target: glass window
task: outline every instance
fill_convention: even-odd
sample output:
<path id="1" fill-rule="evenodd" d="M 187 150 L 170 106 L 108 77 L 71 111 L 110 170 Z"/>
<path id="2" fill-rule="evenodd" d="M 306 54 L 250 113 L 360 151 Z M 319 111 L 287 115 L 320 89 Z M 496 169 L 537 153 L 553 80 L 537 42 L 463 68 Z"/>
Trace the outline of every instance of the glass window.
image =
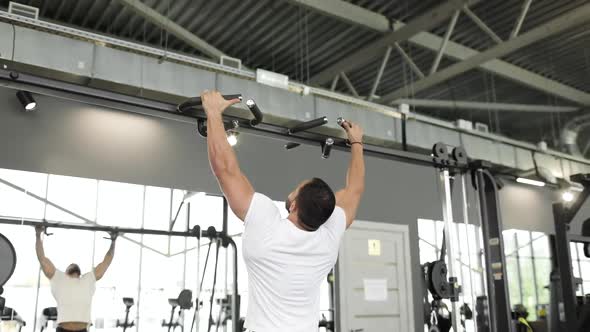
<path id="1" fill-rule="evenodd" d="M 549 291 L 545 288 L 549 283 L 549 278 L 551 270 L 551 263 L 548 237 L 544 234 L 539 232 L 532 232 L 520 230 L 508 230 L 503 232 L 506 259 L 507 279 L 508 283 L 511 307 L 517 304 L 522 304 L 528 309 L 529 315 L 529 320 L 534 320 L 537 318 L 536 313 L 538 305 L 549 303 Z"/>
<path id="2" fill-rule="evenodd" d="M 539 304 L 550 304 L 550 291 L 545 287 L 549 286 L 550 280 L 549 280 L 552 268 L 551 261 L 549 258 L 535 258 L 534 263 L 535 263 L 536 281 L 537 292 L 539 297 Z"/>
<path id="3" fill-rule="evenodd" d="M 98 181 L 98 195 L 97 222 L 103 225 L 122 227 L 141 228 L 143 219 L 144 186 L 107 181 Z"/>
<path id="4" fill-rule="evenodd" d="M 0 211 L 0 215 L 10 217 L 22 218 L 43 219 L 45 214 L 45 204 L 38 200 L 25 194 L 24 192 L 13 188 L 3 183 L 0 183 Z M 38 173 L 3 169 L 0 169 L 0 178 L 26 190 L 31 193 L 44 198 L 46 197 L 47 179 L 47 175 Z"/>
<path id="5" fill-rule="evenodd" d="M 532 244 L 534 256 L 537 257 L 550 258 L 551 256 L 549 246 L 549 239 L 545 234 L 537 232 L 532 232 Z"/>
<path id="6" fill-rule="evenodd" d="M 97 181 L 92 179 L 53 175 L 49 175 L 49 180 L 47 198 L 50 201 L 90 221 L 94 222 L 96 218 L 97 186 Z M 85 223 L 85 221 L 70 214 L 56 208 L 52 206 L 48 206 L 46 219 L 53 220 L 77 223 Z"/>

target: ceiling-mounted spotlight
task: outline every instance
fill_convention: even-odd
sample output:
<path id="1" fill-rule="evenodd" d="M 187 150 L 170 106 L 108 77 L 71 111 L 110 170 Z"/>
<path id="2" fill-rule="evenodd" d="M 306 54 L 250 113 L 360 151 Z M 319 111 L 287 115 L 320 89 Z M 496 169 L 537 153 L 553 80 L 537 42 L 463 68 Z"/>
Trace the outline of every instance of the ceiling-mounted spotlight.
<path id="1" fill-rule="evenodd" d="M 31 92 L 19 90 L 21 91 L 17 91 L 16 95 L 18 99 L 24 108 L 26 112 L 32 111 L 36 109 L 37 104 L 32 95 Z"/>
<path id="2" fill-rule="evenodd" d="M 562 200 L 565 202 L 572 202 L 574 199 L 574 195 L 571 191 L 567 190 L 568 191 L 563 191 L 562 196 Z"/>
<path id="3" fill-rule="evenodd" d="M 228 131 L 227 136 L 228 143 L 232 146 L 235 146 L 238 142 L 238 137 L 237 139 L 238 133 L 234 131 Z"/>

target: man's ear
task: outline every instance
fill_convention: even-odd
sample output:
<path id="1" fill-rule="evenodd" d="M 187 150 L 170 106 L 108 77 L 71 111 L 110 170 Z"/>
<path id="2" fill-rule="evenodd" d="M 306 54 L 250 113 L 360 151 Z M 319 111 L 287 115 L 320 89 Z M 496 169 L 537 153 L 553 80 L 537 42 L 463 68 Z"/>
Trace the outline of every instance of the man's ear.
<path id="1" fill-rule="evenodd" d="M 293 213 L 297 212 L 297 207 L 296 200 L 293 200 L 291 203 L 289 212 Z"/>

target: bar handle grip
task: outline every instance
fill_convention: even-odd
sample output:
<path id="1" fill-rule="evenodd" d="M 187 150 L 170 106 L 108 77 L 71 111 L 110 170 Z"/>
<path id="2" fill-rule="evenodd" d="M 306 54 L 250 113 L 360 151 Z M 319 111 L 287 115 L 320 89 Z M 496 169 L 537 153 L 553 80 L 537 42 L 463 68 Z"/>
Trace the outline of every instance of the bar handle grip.
<path id="1" fill-rule="evenodd" d="M 307 130 L 324 125 L 328 123 L 328 119 L 324 115 L 324 117 L 305 122 L 301 123 L 297 125 L 292 128 L 288 129 L 288 134 L 292 134 L 303 131 Z"/>
<path id="2" fill-rule="evenodd" d="M 328 159 L 330 155 L 332 147 L 333 147 L 334 141 L 332 138 L 327 138 L 322 146 L 322 158 L 324 159 Z"/>
<path id="3" fill-rule="evenodd" d="M 177 108 L 178 112 L 183 113 L 193 108 L 202 106 L 202 102 L 201 97 L 193 97 L 188 99 L 184 102 L 178 105 Z M 228 95 L 222 95 L 222 97 L 226 100 L 238 99 L 242 100 L 243 98 L 241 94 L 232 94 Z"/>
<path id="4" fill-rule="evenodd" d="M 249 99 L 246 101 L 246 105 L 255 118 L 250 121 L 251 126 L 255 126 L 259 124 L 263 121 L 263 114 L 253 99 Z"/>

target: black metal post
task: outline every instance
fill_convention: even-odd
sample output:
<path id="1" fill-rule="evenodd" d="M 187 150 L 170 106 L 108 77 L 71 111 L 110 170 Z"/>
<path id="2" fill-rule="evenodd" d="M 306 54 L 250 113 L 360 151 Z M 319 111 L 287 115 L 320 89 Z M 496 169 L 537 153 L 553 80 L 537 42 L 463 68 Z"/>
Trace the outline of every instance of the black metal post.
<path id="1" fill-rule="evenodd" d="M 403 151 L 407 151 L 407 129 L 406 125 L 407 121 L 407 115 L 404 113 L 402 113 L 401 118 L 401 125 L 402 143 L 402 147 Z"/>
<path id="2" fill-rule="evenodd" d="M 126 332 L 126 330 L 128 327 L 128 322 L 130 307 L 126 307 L 126 312 L 125 321 L 123 327 L 123 332 Z"/>
<path id="3" fill-rule="evenodd" d="M 229 206 L 226 198 L 223 196 L 223 214 L 221 238 L 224 247 L 227 248 L 228 246 L 232 246 L 233 262 L 233 287 L 231 299 L 231 308 L 232 330 L 234 332 L 243 332 L 239 329 L 240 313 L 240 302 L 238 290 L 238 253 L 237 246 L 233 239 L 228 234 L 228 218 Z"/>
<path id="4" fill-rule="evenodd" d="M 488 171 L 480 167 L 474 170 L 476 173 L 476 181 L 480 204 L 483 237 L 484 253 L 486 264 L 488 296 L 489 296 L 489 318 L 490 328 L 492 332 L 504 332 L 511 331 L 511 317 L 508 293 L 506 282 L 506 274 L 504 254 L 502 234 L 502 224 L 499 211 L 498 203 L 497 186 L 494 178 Z"/>
<path id="5" fill-rule="evenodd" d="M 563 302 L 563 308 L 565 316 L 565 322 L 563 322 L 563 327 L 565 331 L 576 331 L 577 320 L 576 311 L 576 299 L 573 276 L 570 247 L 570 242 L 568 238 L 568 232 L 569 224 L 564 220 L 566 215 L 565 206 L 561 203 L 553 203 L 553 213 L 555 221 L 555 253 L 559 275 L 561 290 L 561 299 Z M 559 317 L 559 313 L 557 313 L 556 317 Z"/>
<path id="6" fill-rule="evenodd" d="M 570 237 L 568 234 L 570 224 L 582 206 L 590 195 L 590 174 L 577 174 L 570 177 L 572 181 L 580 183 L 584 186 L 584 190 L 579 194 L 577 198 L 571 205 L 567 206 L 563 203 L 553 203 L 553 211 L 555 226 L 555 235 L 553 243 L 554 247 L 554 263 L 558 270 L 560 288 L 560 292 L 557 292 L 563 302 L 563 308 L 565 316 L 565 322 L 561 322 L 555 323 L 562 326 L 564 331 L 576 331 L 578 323 L 576 298 L 572 266 L 572 261 L 570 249 Z M 559 318 L 559 312 L 554 317 Z"/>
<path id="7" fill-rule="evenodd" d="M 222 233 L 224 236 L 228 236 L 228 204 L 227 200 L 225 196 L 223 196 L 223 208 L 222 227 Z"/>
<path id="8" fill-rule="evenodd" d="M 231 308 L 232 328 L 233 332 L 242 332 L 239 326 L 240 318 L 240 301 L 238 291 L 238 265 L 237 267 L 238 260 L 238 256 L 237 245 L 231 237 L 228 237 L 228 244 L 232 247 L 233 251 L 233 281 L 234 279 L 231 301 Z"/>

